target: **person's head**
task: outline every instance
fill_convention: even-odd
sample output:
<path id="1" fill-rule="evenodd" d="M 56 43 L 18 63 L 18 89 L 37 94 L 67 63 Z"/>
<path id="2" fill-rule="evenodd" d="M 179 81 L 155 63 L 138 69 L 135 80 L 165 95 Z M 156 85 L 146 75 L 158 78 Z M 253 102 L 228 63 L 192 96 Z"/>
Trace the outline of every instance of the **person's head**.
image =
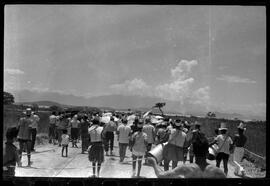
<path id="1" fill-rule="evenodd" d="M 25 112 L 26 116 L 30 117 L 32 113 L 32 112 L 31 108 L 27 108 Z"/>
<path id="2" fill-rule="evenodd" d="M 123 118 L 122 121 L 123 124 L 126 125 L 128 121 L 127 118 Z"/>
<path id="3" fill-rule="evenodd" d="M 88 116 L 87 115 L 83 115 L 83 117 L 82 117 L 84 121 L 87 121 L 88 120 Z"/>
<path id="4" fill-rule="evenodd" d="M 53 110 L 52 115 L 56 115 L 56 112 L 54 111 Z"/>
<path id="5" fill-rule="evenodd" d="M 138 131 L 142 131 L 143 125 L 143 120 L 141 119 L 140 118 L 137 125 Z"/>
<path id="6" fill-rule="evenodd" d="M 110 117 L 110 121 L 114 121 L 114 117 Z"/>
<path id="7" fill-rule="evenodd" d="M 175 121 L 174 128 L 178 129 L 178 130 L 182 129 L 183 125 L 181 120 L 180 119 L 176 119 Z"/>
<path id="8" fill-rule="evenodd" d="M 92 122 L 94 126 L 95 125 L 99 125 L 100 123 L 98 118 L 96 117 L 95 117 Z"/>
<path id="9" fill-rule="evenodd" d="M 150 122 L 150 118 L 148 117 L 146 118 L 145 119 L 145 124 L 149 124 Z"/>
<path id="10" fill-rule="evenodd" d="M 246 129 L 244 125 L 245 124 L 241 122 L 237 128 L 238 128 L 238 132 L 241 136 L 243 134 Z"/>
<path id="11" fill-rule="evenodd" d="M 67 129 L 64 129 L 63 132 L 63 134 L 67 134 Z"/>
<path id="12" fill-rule="evenodd" d="M 6 133 L 6 137 L 7 141 L 12 141 L 12 143 L 17 136 L 18 134 L 18 129 L 15 127 L 11 127 L 7 129 Z"/>
<path id="13" fill-rule="evenodd" d="M 227 129 L 221 129 L 220 132 L 220 134 L 226 134 L 227 133 Z"/>
<path id="14" fill-rule="evenodd" d="M 194 125 L 195 130 L 200 130 L 201 126 L 201 123 L 196 121 L 195 122 L 195 127 Z"/>

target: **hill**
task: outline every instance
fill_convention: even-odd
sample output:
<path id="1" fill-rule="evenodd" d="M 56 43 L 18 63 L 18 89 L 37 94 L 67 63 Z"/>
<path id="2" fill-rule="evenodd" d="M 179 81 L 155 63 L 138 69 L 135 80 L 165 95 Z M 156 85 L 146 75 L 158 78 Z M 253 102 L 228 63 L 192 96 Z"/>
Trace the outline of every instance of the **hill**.
<path id="1" fill-rule="evenodd" d="M 43 104 L 58 103 L 62 105 L 82 106 L 86 106 L 102 108 L 115 109 L 129 109 L 137 110 L 142 107 L 144 111 L 149 110 L 155 103 L 160 102 L 166 102 L 166 106 L 162 109 L 166 113 L 182 113 L 186 115 L 205 116 L 208 111 L 203 106 L 199 107 L 198 105 L 186 104 L 185 106 L 181 106 L 179 102 L 154 97 L 140 96 L 135 95 L 131 96 L 119 95 L 111 95 L 99 96 L 87 98 L 81 96 L 77 96 L 65 94 L 61 94 L 56 92 L 37 92 L 26 90 L 20 90 L 22 91 L 12 92 L 15 98 L 15 102 L 40 102 L 40 100 L 51 100 L 47 103 L 41 102 Z M 221 112 L 217 110 L 210 110 L 215 113 L 217 118 L 221 118 L 230 119 L 237 118 L 243 120 L 249 119 L 250 120 L 265 120 L 265 116 L 258 116 L 250 114 L 242 113 L 227 113 Z"/>

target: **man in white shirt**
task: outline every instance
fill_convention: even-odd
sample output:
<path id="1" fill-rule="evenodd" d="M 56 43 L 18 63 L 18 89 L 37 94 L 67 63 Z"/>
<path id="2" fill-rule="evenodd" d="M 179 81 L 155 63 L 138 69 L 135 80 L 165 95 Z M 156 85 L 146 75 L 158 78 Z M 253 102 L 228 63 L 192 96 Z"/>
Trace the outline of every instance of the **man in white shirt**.
<path id="1" fill-rule="evenodd" d="M 31 117 L 32 122 L 30 126 L 32 140 L 31 143 L 32 141 L 31 146 L 31 151 L 35 151 L 34 147 L 35 145 L 37 131 L 38 125 L 38 123 L 40 119 L 38 115 L 36 113 L 32 112 Z"/>
<path id="2" fill-rule="evenodd" d="M 125 117 L 122 121 L 122 124 L 119 125 L 117 129 L 117 132 L 118 138 L 117 138 L 119 142 L 119 148 L 120 162 L 124 162 L 123 161 L 125 157 L 127 147 L 129 143 L 129 139 L 131 134 L 131 130 L 130 126 L 127 126 L 127 120 Z"/>

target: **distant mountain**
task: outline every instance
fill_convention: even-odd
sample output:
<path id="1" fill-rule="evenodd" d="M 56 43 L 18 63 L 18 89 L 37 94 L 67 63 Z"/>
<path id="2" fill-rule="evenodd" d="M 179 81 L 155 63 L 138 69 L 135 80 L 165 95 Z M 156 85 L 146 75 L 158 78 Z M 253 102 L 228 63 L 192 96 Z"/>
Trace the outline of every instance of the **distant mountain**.
<path id="1" fill-rule="evenodd" d="M 21 90 L 23 91 L 11 92 L 15 98 L 15 102 L 41 102 L 43 104 L 49 104 L 47 105 L 58 103 L 62 105 L 85 106 L 96 107 L 100 107 L 108 109 L 131 109 L 147 111 L 158 102 L 166 102 L 165 107 L 161 109 L 166 113 L 182 113 L 186 115 L 202 116 L 206 116 L 207 110 L 202 106 L 187 104 L 181 107 L 180 103 L 175 101 L 171 101 L 159 98 L 151 97 L 137 96 L 113 95 L 99 96 L 87 98 L 80 96 L 69 95 L 52 92 L 37 92 L 26 90 Z M 231 119 L 235 118 L 242 119 L 247 119 L 266 120 L 261 116 L 257 116 L 249 114 L 228 113 L 220 112 L 217 110 L 212 110 L 216 115 L 217 118 L 224 118 Z M 51 100 L 43 102 L 41 100 Z"/>
<path id="2" fill-rule="evenodd" d="M 63 106 L 63 105 L 56 102 L 48 101 L 36 101 L 34 102 L 16 102 L 15 104 L 19 105 L 22 104 L 30 104 L 28 105 L 33 104 L 34 104 L 34 103 L 38 105 L 47 106 L 53 106 L 54 105 L 59 106 Z"/>

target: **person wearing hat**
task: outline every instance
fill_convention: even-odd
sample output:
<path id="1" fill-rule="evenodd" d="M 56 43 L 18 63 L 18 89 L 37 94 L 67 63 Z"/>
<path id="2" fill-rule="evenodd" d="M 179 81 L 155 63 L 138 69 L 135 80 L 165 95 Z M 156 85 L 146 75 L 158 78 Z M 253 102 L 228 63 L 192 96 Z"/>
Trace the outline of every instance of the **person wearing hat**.
<path id="1" fill-rule="evenodd" d="M 28 161 L 28 165 L 30 168 L 31 164 L 31 160 L 30 162 L 31 156 L 31 136 L 31 127 L 30 127 L 32 123 L 31 114 L 32 112 L 31 108 L 27 108 L 25 112 L 23 112 L 27 115 L 24 117 L 20 118 L 17 128 L 18 128 L 18 138 L 17 136 L 19 143 L 19 155 L 20 159 L 22 158 L 22 154 L 24 146 L 25 144 L 26 146 Z"/>
<path id="2" fill-rule="evenodd" d="M 122 121 L 122 123 L 118 126 L 117 131 L 117 139 L 119 143 L 119 150 L 120 162 L 123 162 L 124 159 L 126 154 L 126 150 L 128 146 L 129 142 L 129 139 L 131 135 L 131 130 L 130 126 L 127 125 L 127 121 L 128 122 L 126 118 L 125 117 Z"/>
<path id="3" fill-rule="evenodd" d="M 151 123 L 151 121 L 149 117 L 148 116 L 145 120 L 145 125 L 143 127 L 142 131 L 147 134 L 147 143 L 148 141 L 147 147 L 146 154 L 151 150 L 152 146 L 152 145 L 155 141 L 155 128 Z M 145 154 L 145 166 L 147 163 L 147 157 Z"/>
<path id="4" fill-rule="evenodd" d="M 96 166 L 97 168 L 97 177 L 99 177 L 100 170 L 102 162 L 104 162 L 104 152 L 102 140 L 103 127 L 100 126 L 100 122 L 98 118 L 96 118 L 98 117 L 94 118 L 92 126 L 90 127 L 88 131 L 90 138 L 90 145 L 88 148 L 88 157 L 90 162 L 92 162 L 93 172 L 93 177 L 96 177 Z"/>
<path id="5" fill-rule="evenodd" d="M 182 121 L 177 119 L 173 128 L 173 129 L 170 130 L 168 144 L 164 146 L 163 154 L 164 160 L 164 169 L 166 172 L 169 168 L 169 164 L 171 160 L 172 162 L 172 168 L 173 170 L 176 166 L 177 168 L 178 161 L 183 161 L 184 159 L 184 151 L 183 153 L 184 144 L 186 140 L 186 136 L 185 132 L 182 131 L 183 127 Z"/>
<path id="6" fill-rule="evenodd" d="M 147 134 L 142 131 L 143 125 L 143 120 L 141 119 L 139 119 L 137 126 L 138 127 L 138 131 L 134 133 L 131 137 L 129 145 L 129 148 L 132 152 L 132 157 L 133 161 L 132 166 L 132 175 L 134 178 L 136 170 L 136 164 L 138 158 L 138 164 L 137 177 L 141 176 L 140 175 L 140 173 L 142 161 L 143 156 L 144 156 L 147 149 L 147 143 L 148 145 L 147 138 Z"/>
<path id="7" fill-rule="evenodd" d="M 16 162 L 19 167 L 20 167 L 21 165 L 21 161 L 19 155 L 19 153 L 17 147 L 13 144 L 17 136 L 18 132 L 17 128 L 15 127 L 10 127 L 12 128 L 8 128 L 6 134 L 6 141 L 5 145 L 3 149 L 3 178 L 12 177 L 16 176 L 15 175 L 15 170 Z"/>
<path id="8" fill-rule="evenodd" d="M 244 131 L 247 129 L 244 127 L 244 123 L 241 122 L 237 128 L 238 128 L 238 134 L 235 134 L 234 138 L 233 139 L 234 150 L 233 157 L 233 161 L 235 164 L 236 165 L 234 173 L 236 175 L 245 176 L 245 172 L 244 168 L 240 165 L 240 163 L 244 155 L 244 147 L 247 141 L 247 137 L 244 135 Z"/>
<path id="9" fill-rule="evenodd" d="M 228 171 L 228 162 L 230 153 L 230 149 L 233 143 L 232 139 L 231 138 L 227 133 L 228 129 L 226 125 L 226 123 L 222 122 L 219 129 L 220 133 L 209 146 L 213 146 L 211 145 L 216 144 L 218 145 L 218 152 L 216 158 L 216 166 L 219 167 L 220 167 L 221 160 L 222 161 L 223 161 L 224 172 L 227 177 Z"/>

